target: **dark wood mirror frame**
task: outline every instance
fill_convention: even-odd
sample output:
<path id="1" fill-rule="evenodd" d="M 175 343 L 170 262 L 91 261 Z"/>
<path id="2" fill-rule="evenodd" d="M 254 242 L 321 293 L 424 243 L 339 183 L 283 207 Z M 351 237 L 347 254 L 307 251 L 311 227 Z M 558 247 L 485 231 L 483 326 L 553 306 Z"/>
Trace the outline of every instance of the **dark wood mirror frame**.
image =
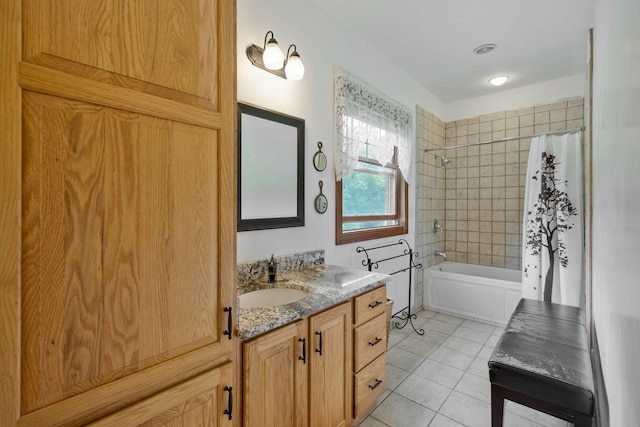
<path id="1" fill-rule="evenodd" d="M 304 226 L 305 222 L 304 201 L 305 203 L 304 184 L 304 165 L 305 121 L 302 119 L 243 103 L 238 103 L 237 115 L 238 137 L 238 154 L 237 159 L 238 165 L 237 169 L 238 181 L 237 214 L 237 231 L 245 231 Z M 243 148 L 242 131 L 242 121 L 243 115 L 251 116 L 293 127 L 298 141 L 291 141 L 292 147 L 297 147 L 296 160 L 297 165 L 278 165 L 278 167 L 290 166 L 292 168 L 296 168 L 295 175 L 297 179 L 296 188 L 297 199 L 295 203 L 296 216 L 255 218 L 242 218 L 242 152 Z M 274 150 L 274 159 L 265 159 L 266 162 L 277 160 L 279 153 Z"/>

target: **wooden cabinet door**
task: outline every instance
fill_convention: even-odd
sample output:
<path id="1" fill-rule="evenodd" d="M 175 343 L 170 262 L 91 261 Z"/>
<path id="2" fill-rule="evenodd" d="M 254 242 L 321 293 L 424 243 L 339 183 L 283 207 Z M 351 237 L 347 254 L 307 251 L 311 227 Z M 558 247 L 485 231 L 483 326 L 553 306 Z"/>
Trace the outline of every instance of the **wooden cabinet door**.
<path id="1" fill-rule="evenodd" d="M 0 1 L 0 128 L 3 132 L 0 148 L 0 327 L 0 425 L 81 425 L 150 397 L 235 358 L 227 319 L 235 315 L 235 223 L 236 219 L 235 152 L 235 0 L 28 0 Z"/>
<path id="2" fill-rule="evenodd" d="M 351 303 L 344 303 L 314 316 L 309 319 L 310 340 L 313 344 L 310 354 L 309 405 L 309 426 L 314 427 L 345 427 L 350 425 L 352 417 L 352 377 L 351 372 L 352 360 Z"/>
<path id="3" fill-rule="evenodd" d="M 230 362 L 221 367 L 211 370 L 170 388 L 140 402 L 90 424 L 91 427 L 132 426 L 150 427 L 155 426 L 191 426 L 214 427 L 233 427 L 232 418 L 228 414 L 232 411 L 233 393 L 234 389 L 227 385 L 232 381 L 233 367 Z"/>
<path id="4" fill-rule="evenodd" d="M 288 325 L 248 342 L 243 345 L 244 373 L 243 388 L 243 422 L 245 427 L 307 427 L 308 392 L 307 387 L 307 366 L 308 349 L 306 337 L 306 321 L 299 321 L 293 324 Z"/>

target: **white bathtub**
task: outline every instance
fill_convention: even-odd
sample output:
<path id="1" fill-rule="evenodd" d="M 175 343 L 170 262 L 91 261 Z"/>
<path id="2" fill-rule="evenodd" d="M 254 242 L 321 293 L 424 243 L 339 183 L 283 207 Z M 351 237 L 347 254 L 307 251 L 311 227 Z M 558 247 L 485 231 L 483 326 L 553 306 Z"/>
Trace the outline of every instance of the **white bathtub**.
<path id="1" fill-rule="evenodd" d="M 468 264 L 445 262 L 424 270 L 424 279 L 423 306 L 430 309 L 503 325 L 506 324 L 514 309 L 521 297 L 521 272 L 517 270 Z"/>

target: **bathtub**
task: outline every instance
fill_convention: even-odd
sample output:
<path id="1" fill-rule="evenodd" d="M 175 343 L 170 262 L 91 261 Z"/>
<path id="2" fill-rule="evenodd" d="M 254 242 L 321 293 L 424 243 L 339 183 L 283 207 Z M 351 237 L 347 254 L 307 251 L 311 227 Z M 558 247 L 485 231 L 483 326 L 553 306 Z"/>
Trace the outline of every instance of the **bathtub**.
<path id="1" fill-rule="evenodd" d="M 444 262 L 424 270 L 424 278 L 423 307 L 434 310 L 502 325 L 506 324 L 521 297 L 521 272 L 517 270 L 485 266 L 447 262 Z"/>

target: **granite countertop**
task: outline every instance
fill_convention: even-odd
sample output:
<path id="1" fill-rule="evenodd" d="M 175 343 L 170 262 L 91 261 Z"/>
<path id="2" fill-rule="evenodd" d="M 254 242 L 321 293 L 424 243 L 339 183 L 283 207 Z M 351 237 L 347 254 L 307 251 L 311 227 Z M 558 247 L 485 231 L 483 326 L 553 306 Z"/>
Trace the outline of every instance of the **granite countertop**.
<path id="1" fill-rule="evenodd" d="M 238 295 L 255 290 L 272 287 L 297 288 L 306 288 L 309 292 L 308 296 L 298 301 L 289 304 L 273 307 L 243 308 L 238 305 L 237 316 L 237 334 L 239 338 L 246 339 L 254 337 L 306 316 L 320 311 L 345 301 L 353 297 L 381 286 L 388 281 L 390 275 L 337 266 L 322 264 L 278 275 L 277 279 L 275 284 L 270 284 L 266 278 L 238 284 Z"/>

